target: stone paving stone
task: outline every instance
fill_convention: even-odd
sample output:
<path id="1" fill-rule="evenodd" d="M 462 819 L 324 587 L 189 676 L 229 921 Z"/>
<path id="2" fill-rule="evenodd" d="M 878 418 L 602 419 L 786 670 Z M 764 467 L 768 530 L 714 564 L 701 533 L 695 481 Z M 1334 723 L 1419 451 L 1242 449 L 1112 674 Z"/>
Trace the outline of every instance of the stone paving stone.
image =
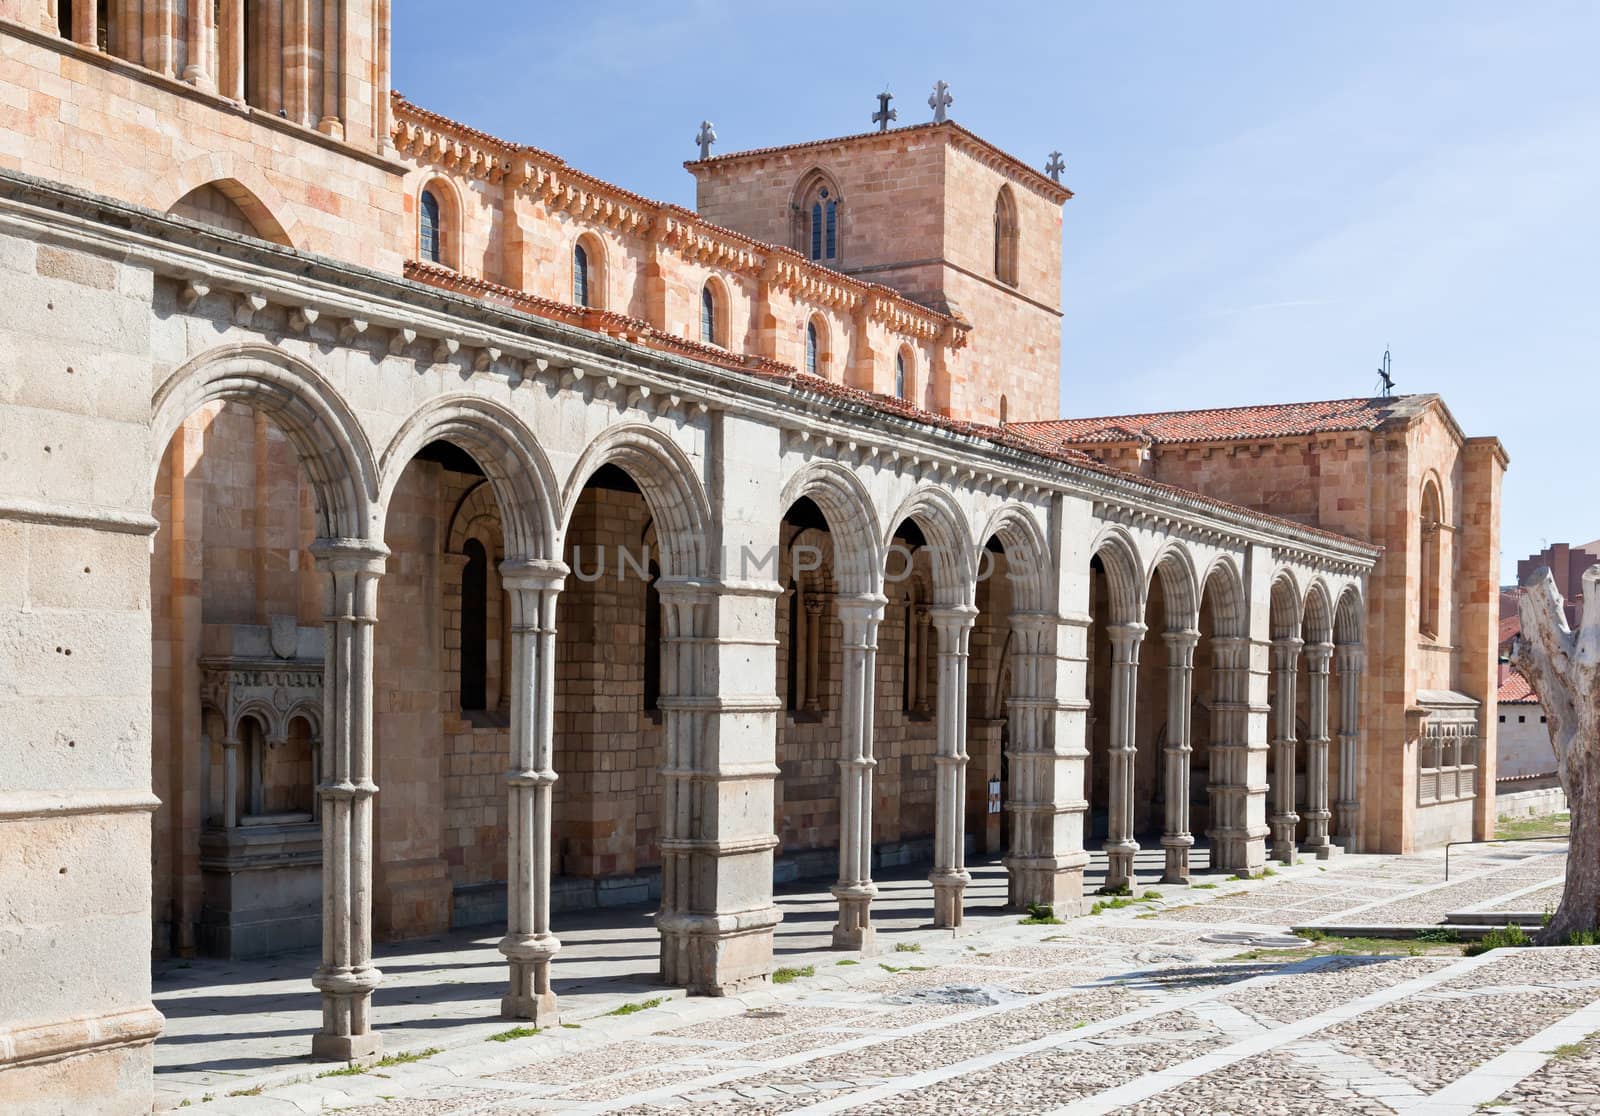
<path id="1" fill-rule="evenodd" d="M 1563 1049 L 1527 1078 L 1483 1108 L 1487 1113 L 1518 1114 L 1582 1114 L 1588 1116 L 1600 1111 L 1600 1036 L 1591 1035 L 1577 1050 Z"/>
<path id="2" fill-rule="evenodd" d="M 1229 904 L 1211 903 L 1181 908 L 1173 908 L 1160 912 L 1157 919 L 1162 922 L 1182 922 L 1212 924 L 1223 923 L 1234 923 L 1263 925 L 1263 909 Z M 1163 931 L 1168 935 L 1172 931 Z"/>
<path id="3" fill-rule="evenodd" d="M 813 1030 L 773 1038 L 741 1047 L 720 1052 L 706 1058 L 727 1061 L 770 1061 L 852 1040 L 860 1037 L 858 1033 L 833 1030 Z"/>
<path id="4" fill-rule="evenodd" d="M 465 1116 L 480 1109 L 488 1103 L 505 1100 L 505 1094 L 497 1091 L 471 1090 L 449 1087 L 440 1087 L 428 1092 L 446 1092 L 440 1096 L 414 1095 L 352 1109 L 337 1109 L 356 1113 L 360 1116 Z"/>
<path id="5" fill-rule="evenodd" d="M 1318 1037 L 1392 1075 L 1408 1079 L 1433 1092 L 1596 998 L 1595 989 L 1551 989 L 1535 992 L 1448 998 L 1426 995 L 1381 1007 L 1320 1033 Z"/>
<path id="6" fill-rule="evenodd" d="M 792 1006 L 786 1005 L 781 1008 L 760 1009 L 723 1019 L 692 1025 L 667 1032 L 671 1037 L 718 1041 L 748 1042 L 783 1035 L 799 1029 L 840 1022 L 839 1012 L 834 1009 Z"/>
<path id="7" fill-rule="evenodd" d="M 1449 957 L 1351 957 L 1332 960 L 1322 967 L 1276 983 L 1227 994 L 1222 1001 L 1266 1023 L 1290 1023 L 1313 1016 L 1336 1006 L 1446 967 L 1459 959 Z"/>
<path id="8" fill-rule="evenodd" d="M 564 1084 L 592 1081 L 635 1069 L 659 1065 L 719 1049 L 708 1045 L 676 1043 L 668 1044 L 643 1040 L 629 1040 L 533 1063 L 520 1069 L 503 1072 L 493 1076 L 494 1080 L 513 1082 Z"/>
<path id="9" fill-rule="evenodd" d="M 1445 982 L 1442 988 L 1472 988 L 1512 984 L 1558 984 L 1562 982 L 1593 981 L 1600 978 L 1600 950 L 1593 947 L 1539 947 L 1535 948 L 1506 948 L 1493 951 L 1488 962 L 1471 972 Z"/>
<path id="10" fill-rule="evenodd" d="M 1395 1111 L 1384 1104 L 1328 1082 L 1301 1067 L 1280 1051 L 1257 1055 L 1117 1110 L 1120 1116 L 1288 1116 L 1346 1116 L 1351 1113 L 1390 1116 Z"/>
<path id="11" fill-rule="evenodd" d="M 1552 911 L 1558 906 L 1564 891 L 1564 885 L 1560 883 L 1509 899 L 1500 900 L 1479 909 L 1493 911 L 1536 912 Z"/>
<path id="12" fill-rule="evenodd" d="M 1016 968 L 1029 970 L 1056 967 L 1079 961 L 1072 942 L 1060 942 L 1016 947 L 985 953 L 974 953 L 969 960 L 974 966 Z"/>

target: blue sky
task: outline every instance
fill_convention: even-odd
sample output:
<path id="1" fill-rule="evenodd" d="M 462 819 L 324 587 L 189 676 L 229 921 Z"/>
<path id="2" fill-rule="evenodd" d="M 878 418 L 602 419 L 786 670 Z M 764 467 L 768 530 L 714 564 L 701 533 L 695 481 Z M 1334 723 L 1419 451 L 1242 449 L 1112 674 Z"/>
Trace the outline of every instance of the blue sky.
<path id="1" fill-rule="evenodd" d="M 682 168 L 701 118 L 714 120 L 723 152 L 866 130 L 878 90 L 894 90 L 902 124 L 925 120 L 932 82 L 946 79 L 955 97 L 952 118 L 1035 165 L 1059 147 L 1076 197 L 1065 206 L 1063 412 L 1078 415 L 1368 395 L 1387 344 L 1400 391 L 1441 392 L 1467 434 L 1498 434 L 1513 458 L 1505 489 L 1502 580 L 1512 579 L 1515 561 L 1549 541 L 1585 542 L 1600 535 L 1594 447 L 1574 429 L 1595 412 L 1600 336 L 1595 260 L 1600 253 L 1600 82 L 1594 79 L 1600 7 L 1586 3 L 1368 3 L 776 4 L 711 0 L 597 6 L 477 0 L 452 5 L 395 0 L 394 86 L 419 103 L 511 140 L 535 144 L 637 192 L 693 207 L 693 181 Z"/>

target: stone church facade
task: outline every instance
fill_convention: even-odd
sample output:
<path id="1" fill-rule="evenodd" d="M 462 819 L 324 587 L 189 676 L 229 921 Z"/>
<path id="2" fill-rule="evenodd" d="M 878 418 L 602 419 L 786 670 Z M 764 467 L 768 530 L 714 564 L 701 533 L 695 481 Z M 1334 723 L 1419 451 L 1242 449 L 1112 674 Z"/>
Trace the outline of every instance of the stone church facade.
<path id="1" fill-rule="evenodd" d="M 839 948 L 871 949 L 875 869 L 926 862 L 939 925 L 960 925 L 969 854 L 1002 856 L 1012 904 L 1078 912 L 1091 851 L 1104 851 L 1111 883 L 1134 882 L 1136 852 L 1159 847 L 1164 880 L 1346 850 L 1397 851 L 1492 831 L 1496 553 L 1502 453 L 1494 439 L 1465 438 L 1437 397 L 1058 421 L 1062 186 L 951 121 L 693 161 L 698 212 L 654 201 L 419 107 L 389 89 L 386 1 L 0 0 L 0 711 L 0 1110 L 148 1112 L 152 1051 L 149 954 L 245 956 L 320 944 L 318 1058 L 374 1055 L 372 941 L 501 924 L 508 1017 L 550 1021 L 565 912 L 653 900 L 665 983 L 715 995 L 767 977 L 778 921 L 774 880 L 833 878 Z"/>

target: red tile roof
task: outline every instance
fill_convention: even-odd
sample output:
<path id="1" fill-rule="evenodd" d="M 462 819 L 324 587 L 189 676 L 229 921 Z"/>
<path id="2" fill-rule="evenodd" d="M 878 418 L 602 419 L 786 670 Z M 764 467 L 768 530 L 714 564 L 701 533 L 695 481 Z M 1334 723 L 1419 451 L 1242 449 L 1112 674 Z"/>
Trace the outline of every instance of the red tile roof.
<path id="1" fill-rule="evenodd" d="M 1279 404 L 1016 423 L 1012 428 L 1042 445 L 1057 447 L 1127 442 L 1171 443 L 1243 440 L 1311 435 L 1347 431 L 1374 431 L 1391 420 L 1411 418 L 1438 398 L 1429 394 Z"/>
<path id="2" fill-rule="evenodd" d="M 1539 704 L 1539 698 L 1525 678 L 1514 671 L 1509 673 L 1499 687 L 1497 694 L 1497 702 L 1501 704 L 1514 703 Z"/>
<path id="3" fill-rule="evenodd" d="M 1499 621 L 1498 640 L 1498 645 L 1503 646 L 1509 641 L 1520 634 L 1521 628 L 1520 616 L 1516 615 L 1501 616 Z"/>

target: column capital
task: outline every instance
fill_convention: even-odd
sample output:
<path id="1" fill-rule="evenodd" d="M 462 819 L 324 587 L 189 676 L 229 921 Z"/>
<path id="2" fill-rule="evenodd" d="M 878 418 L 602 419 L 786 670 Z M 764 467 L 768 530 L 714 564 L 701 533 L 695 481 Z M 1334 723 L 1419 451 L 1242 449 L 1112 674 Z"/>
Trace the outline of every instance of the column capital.
<path id="1" fill-rule="evenodd" d="M 1296 636 L 1273 639 L 1270 643 L 1274 670 L 1282 672 L 1291 672 L 1295 670 L 1305 641 Z"/>
<path id="2" fill-rule="evenodd" d="M 318 565 L 332 573 L 353 573 L 380 576 L 384 572 L 386 559 L 391 552 L 383 543 L 362 539 L 332 538 L 317 538 L 310 547 L 311 554 Z"/>
<path id="3" fill-rule="evenodd" d="M 881 593 L 868 593 L 866 594 L 836 594 L 834 598 L 836 610 L 842 620 L 878 622 L 882 619 L 889 600 Z"/>
<path id="4" fill-rule="evenodd" d="M 561 591 L 565 577 L 570 571 L 565 563 L 556 559 L 522 558 L 508 558 L 498 565 L 504 587 L 509 590 Z"/>
<path id="5" fill-rule="evenodd" d="M 971 628 L 975 623 L 978 613 L 977 608 L 971 605 L 945 606 L 936 605 L 928 609 L 930 618 L 936 626 L 958 630 Z"/>
<path id="6" fill-rule="evenodd" d="M 1201 634 L 1197 629 L 1180 629 L 1178 630 L 1169 630 L 1162 633 L 1162 639 L 1171 647 L 1183 647 L 1192 648 L 1196 646 Z"/>
<path id="7" fill-rule="evenodd" d="M 1307 660 L 1309 670 L 1314 673 L 1327 673 L 1335 648 L 1333 644 L 1325 642 L 1315 642 L 1306 644 L 1304 650 Z"/>
<path id="8" fill-rule="evenodd" d="M 1045 611 L 1016 610 L 1010 613 L 1008 619 L 1014 631 L 1039 632 L 1062 623 L 1064 618 L 1053 612 Z"/>
<path id="9" fill-rule="evenodd" d="M 1364 661 L 1364 644 L 1357 643 L 1339 643 L 1334 646 L 1338 667 L 1341 673 L 1359 672 L 1363 669 Z"/>
<path id="10" fill-rule="evenodd" d="M 1142 640 L 1148 629 L 1145 624 L 1137 622 L 1132 623 L 1108 625 L 1106 630 L 1113 645 L 1126 647 L 1136 645 Z"/>

